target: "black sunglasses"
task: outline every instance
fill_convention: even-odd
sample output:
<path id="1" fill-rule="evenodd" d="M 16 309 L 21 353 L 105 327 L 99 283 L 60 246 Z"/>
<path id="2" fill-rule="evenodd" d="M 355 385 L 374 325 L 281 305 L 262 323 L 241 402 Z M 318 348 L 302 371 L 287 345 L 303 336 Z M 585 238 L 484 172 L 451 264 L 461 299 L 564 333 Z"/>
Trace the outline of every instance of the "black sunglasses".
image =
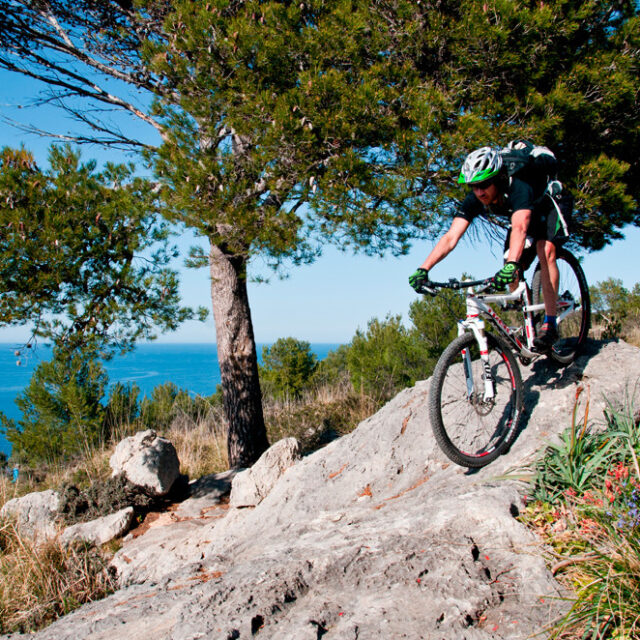
<path id="1" fill-rule="evenodd" d="M 489 179 L 481 182 L 472 183 L 471 185 L 473 189 L 477 189 L 484 190 L 491 186 L 495 182 L 494 179 Z"/>

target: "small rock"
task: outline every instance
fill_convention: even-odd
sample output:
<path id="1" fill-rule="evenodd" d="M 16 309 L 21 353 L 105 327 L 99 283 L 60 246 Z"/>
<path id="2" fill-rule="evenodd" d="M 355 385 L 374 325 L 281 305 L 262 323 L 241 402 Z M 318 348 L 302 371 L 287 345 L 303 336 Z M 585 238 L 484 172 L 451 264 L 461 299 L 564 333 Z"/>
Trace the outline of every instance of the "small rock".
<path id="1" fill-rule="evenodd" d="M 146 430 L 124 440 L 119 443 L 110 459 L 110 465 L 113 471 L 112 476 L 123 473 L 131 484 L 141 487 L 151 496 L 162 496 L 167 494 L 175 481 L 179 476 L 179 461 L 175 448 L 169 440 L 157 436 L 156 432 L 152 430 Z"/>
<path id="2" fill-rule="evenodd" d="M 86 523 L 81 523 L 68 527 L 62 532 L 61 539 L 63 543 L 68 544 L 74 541 L 83 540 L 94 543 L 99 546 L 125 534 L 130 527 L 134 517 L 134 507 L 127 507 L 113 514 L 108 515 Z"/>
<path id="3" fill-rule="evenodd" d="M 10 500 L 0 509 L 0 515 L 5 516 L 15 517 L 21 533 L 35 539 L 47 539 L 55 536 L 57 532 L 55 524 L 59 500 L 58 492 L 51 490 L 40 492 L 33 492 L 21 497 Z"/>

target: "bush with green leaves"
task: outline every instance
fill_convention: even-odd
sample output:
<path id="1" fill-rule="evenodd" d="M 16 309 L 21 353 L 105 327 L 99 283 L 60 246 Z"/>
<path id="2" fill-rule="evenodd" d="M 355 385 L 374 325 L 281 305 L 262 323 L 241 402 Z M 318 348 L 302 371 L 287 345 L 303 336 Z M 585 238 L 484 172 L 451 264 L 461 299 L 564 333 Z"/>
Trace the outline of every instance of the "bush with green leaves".
<path id="1" fill-rule="evenodd" d="M 275 397 L 281 398 L 285 397 L 298 398 L 309 385 L 317 366 L 317 356 L 311 351 L 309 342 L 298 340 L 292 337 L 278 339 L 273 345 L 264 348 L 262 352 L 262 363 L 260 367 L 261 380 L 265 385 L 265 390 Z"/>
<path id="2" fill-rule="evenodd" d="M 441 290 L 436 297 L 423 296 L 413 301 L 409 309 L 409 317 L 412 323 L 412 331 L 428 363 L 427 370 L 430 375 L 438 359 L 446 347 L 457 335 L 457 322 L 460 318 L 464 318 L 466 313 L 465 296 L 463 292 L 455 291 Z"/>
<path id="3" fill-rule="evenodd" d="M 16 403 L 22 412 L 22 418 L 16 421 L 0 414 L 3 429 L 12 447 L 12 456 L 14 460 L 32 464 L 53 462 L 72 457 L 88 450 L 104 437 L 104 424 L 105 410 L 101 402 L 106 390 L 107 376 L 103 366 L 94 353 L 77 350 L 70 352 L 56 346 L 51 360 L 38 365 L 25 391 L 17 398 Z"/>
<path id="4" fill-rule="evenodd" d="M 125 384 L 118 382 L 111 387 L 107 404 L 105 410 L 105 432 L 110 437 L 117 436 L 125 431 L 128 425 L 134 424 L 140 412 L 140 403 L 138 398 L 140 393 L 140 389 L 135 383 L 131 384 Z"/>
<path id="5" fill-rule="evenodd" d="M 161 432 L 167 430 L 178 416 L 187 416 L 195 420 L 207 414 L 211 406 L 221 404 L 221 399 L 218 393 L 208 397 L 192 396 L 187 390 L 179 388 L 174 382 L 166 382 L 153 388 L 150 396 L 143 396 L 139 402 L 137 398 L 139 391 L 138 386 L 125 387 L 114 385 L 109 400 L 108 408 L 113 406 L 114 412 L 119 405 L 120 417 L 120 424 L 127 425 L 130 431 L 142 429 L 153 429 Z"/>
<path id="6" fill-rule="evenodd" d="M 315 386 L 333 386 L 338 388 L 351 384 L 350 379 L 347 358 L 350 346 L 345 343 L 333 350 L 329 351 L 325 358 L 319 361 L 314 373 L 313 382 Z"/>
<path id="7" fill-rule="evenodd" d="M 354 389 L 377 399 L 387 399 L 400 389 L 411 385 L 418 379 L 426 378 L 424 354 L 414 334 L 405 327 L 400 316 L 388 316 L 382 321 L 376 318 L 369 321 L 366 331 L 358 330 L 351 343 L 346 355 L 347 363 Z"/>
<path id="8" fill-rule="evenodd" d="M 366 331 L 358 330 L 349 345 L 341 348 L 341 352 L 329 355 L 327 364 L 321 363 L 320 373 L 325 375 L 333 369 L 335 378 L 337 372 L 346 368 L 355 390 L 372 396 L 379 400 L 388 399 L 402 389 L 430 376 L 440 355 L 446 346 L 457 334 L 457 321 L 465 313 L 464 296 L 459 292 L 445 292 L 435 297 L 421 297 L 412 303 L 409 310 L 410 327 L 405 326 L 400 316 L 388 316 L 382 321 L 375 318 L 369 322 Z"/>
<path id="9" fill-rule="evenodd" d="M 588 427 L 588 403 L 583 421 L 577 421 L 575 408 L 572 424 L 559 443 L 547 448 L 537 465 L 532 497 L 521 518 L 542 536 L 552 551 L 553 562 L 552 573 L 575 593 L 570 610 L 550 629 L 552 638 L 633 639 L 640 637 L 640 468 L 638 461 L 640 454 L 640 413 L 634 409 L 634 402 L 630 400 L 621 408 L 608 407 L 607 413 L 607 429 L 591 431 Z"/>
<path id="10" fill-rule="evenodd" d="M 636 342 L 640 339 L 640 283 L 636 283 L 631 290 L 624 287 L 622 280 L 617 278 L 609 278 L 589 288 L 594 318 L 594 324 L 602 328 L 602 337 L 606 339 L 619 337 Z"/>

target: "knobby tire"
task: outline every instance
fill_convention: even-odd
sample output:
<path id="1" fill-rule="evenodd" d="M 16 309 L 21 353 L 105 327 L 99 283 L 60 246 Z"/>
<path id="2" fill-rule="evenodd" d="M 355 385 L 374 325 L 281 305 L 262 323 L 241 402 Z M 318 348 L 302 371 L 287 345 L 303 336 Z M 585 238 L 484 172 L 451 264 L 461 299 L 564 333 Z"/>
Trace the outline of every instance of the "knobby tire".
<path id="1" fill-rule="evenodd" d="M 579 353 L 586 340 L 590 326 L 590 299 L 587 281 L 579 262 L 575 256 L 565 249 L 559 248 L 556 254 L 556 260 L 560 274 L 558 301 L 562 305 L 563 296 L 569 296 L 580 305 L 575 312 L 558 324 L 560 338 L 548 353 L 548 357 L 557 363 L 563 365 L 570 364 Z M 542 274 L 539 262 L 535 269 L 531 286 L 533 303 L 538 304 L 544 301 L 542 286 Z M 542 313 L 537 321 L 541 324 L 542 318 Z M 559 315 L 561 310 L 559 306 Z"/>
<path id="2" fill-rule="evenodd" d="M 492 334 L 486 334 L 488 345 L 491 372 L 496 382 L 496 398 L 494 404 L 484 402 L 481 396 L 484 390 L 483 367 L 477 342 L 472 333 L 465 333 L 450 343 L 441 356 L 435 368 L 431 382 L 429 404 L 431 426 L 440 448 L 454 463 L 469 468 L 479 468 L 485 466 L 507 451 L 516 437 L 522 410 L 523 394 L 522 378 L 515 356 L 504 340 Z M 472 368 L 475 391 L 473 399 L 469 398 L 461 353 L 466 349 L 472 354 Z"/>

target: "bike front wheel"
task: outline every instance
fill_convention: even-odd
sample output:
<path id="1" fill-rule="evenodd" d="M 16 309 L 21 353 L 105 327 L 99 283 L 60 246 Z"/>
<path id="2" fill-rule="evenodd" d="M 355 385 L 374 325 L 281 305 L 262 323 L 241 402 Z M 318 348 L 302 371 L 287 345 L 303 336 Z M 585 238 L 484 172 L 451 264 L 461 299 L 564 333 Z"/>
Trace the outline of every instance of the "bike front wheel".
<path id="1" fill-rule="evenodd" d="M 522 408 L 523 388 L 519 367 L 511 350 L 503 340 L 491 334 L 486 335 L 488 343 L 488 361 L 482 360 L 479 346 L 473 334 L 465 333 L 453 341 L 444 351 L 437 364 L 431 381 L 429 405 L 431 425 L 436 439 L 443 452 L 456 464 L 470 468 L 484 467 L 508 450 L 516 436 Z"/>
<path id="2" fill-rule="evenodd" d="M 578 260 L 568 251 L 564 249 L 557 249 L 556 262 L 559 274 L 559 282 L 557 302 L 557 311 L 559 339 L 548 353 L 550 358 L 560 364 L 566 365 L 573 361 L 586 339 L 590 325 L 590 298 L 586 278 Z M 544 296 L 540 263 L 537 263 L 532 282 L 532 298 L 534 304 L 544 303 Z"/>

